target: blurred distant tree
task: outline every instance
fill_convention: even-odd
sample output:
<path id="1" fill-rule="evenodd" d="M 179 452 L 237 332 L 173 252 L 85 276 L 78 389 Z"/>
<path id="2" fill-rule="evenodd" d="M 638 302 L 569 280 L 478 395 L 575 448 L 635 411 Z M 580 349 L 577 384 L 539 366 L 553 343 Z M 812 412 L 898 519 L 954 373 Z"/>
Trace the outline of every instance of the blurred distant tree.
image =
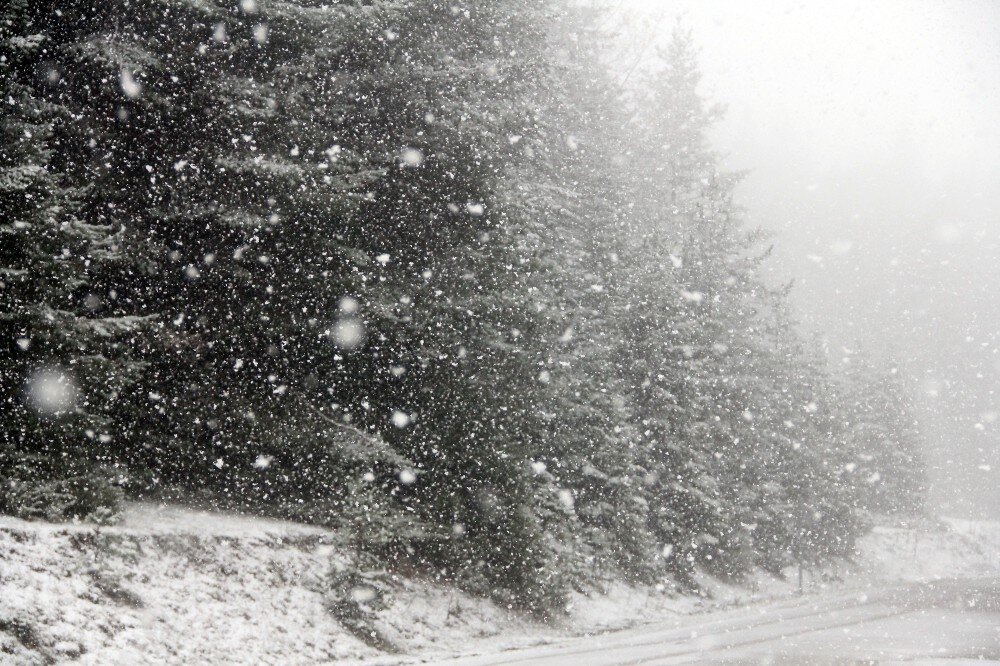
<path id="1" fill-rule="evenodd" d="M 895 364 L 877 364 L 868 354 L 860 353 L 854 356 L 848 370 L 844 390 L 844 432 L 855 458 L 850 464 L 851 476 L 859 490 L 863 508 L 872 513 L 891 514 L 918 514 L 924 511 L 928 481 L 924 453 L 924 438 L 915 415 L 914 388 Z"/>
<path id="2" fill-rule="evenodd" d="M 709 148 L 706 134 L 716 115 L 697 92 L 700 77 L 690 35 L 678 26 L 664 54 L 664 67 L 651 78 L 637 116 L 644 142 L 635 148 L 640 173 L 636 178 L 634 243 L 627 256 L 630 307 L 619 362 L 628 380 L 639 430 L 645 435 L 648 460 L 651 528 L 669 553 L 670 567 L 686 577 L 703 554 L 709 555 L 733 519 L 720 484 L 719 464 L 746 425 L 743 407 L 728 382 L 746 361 L 746 345 L 741 338 L 751 321 L 751 298 L 758 285 L 753 279 L 752 236 L 746 232 L 731 199 L 735 178 L 719 171 L 717 156 Z"/>
<path id="3" fill-rule="evenodd" d="M 809 551 L 821 559 L 846 553 L 835 545 L 852 543 L 856 531 L 847 487 L 834 475 L 843 448 L 829 427 L 826 403 L 826 368 L 813 360 L 787 315 L 786 291 L 766 284 L 758 269 L 767 256 L 760 233 L 746 228 L 732 194 L 739 175 L 720 172 L 720 158 L 710 147 L 707 132 L 721 112 L 699 96 L 700 73 L 690 33 L 678 24 L 663 54 L 664 67 L 652 77 L 636 118 L 645 142 L 637 150 L 636 243 L 628 258 L 632 307 L 620 363 L 629 379 L 639 424 L 645 429 L 651 471 L 650 516 L 653 532 L 664 542 L 672 570 L 686 577 L 697 563 L 737 578 L 760 560 L 779 570 L 791 549 L 815 532 L 816 544 Z M 815 524 L 804 528 L 795 515 L 806 507 Z"/>

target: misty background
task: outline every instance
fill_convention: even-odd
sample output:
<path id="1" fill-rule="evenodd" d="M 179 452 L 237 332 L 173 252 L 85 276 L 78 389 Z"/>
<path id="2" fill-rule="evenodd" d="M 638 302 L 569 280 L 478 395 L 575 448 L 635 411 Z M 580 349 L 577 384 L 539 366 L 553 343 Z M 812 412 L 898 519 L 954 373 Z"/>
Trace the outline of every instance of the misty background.
<path id="1" fill-rule="evenodd" d="M 0 1 L 0 554 L 0 653 L 21 663 L 274 662 L 438 660 L 466 653 L 475 661 L 593 661 L 805 662 L 1000 658 L 1000 494 L 997 487 L 998 239 L 998 10 L 992 4 L 598 0 L 100 0 Z"/>
<path id="2" fill-rule="evenodd" d="M 752 4 L 733 0 L 608 0 L 610 29 L 622 36 L 616 66 L 629 85 L 641 85 L 643 73 L 658 67 L 657 48 L 666 42 L 677 20 L 690 29 L 701 48 L 702 94 L 727 109 L 713 136 L 727 168 L 747 172 L 737 194 L 751 224 L 773 230 L 775 247 L 769 269 L 777 282 L 795 281 L 792 298 L 804 328 L 823 337 L 832 363 L 848 363 L 862 349 L 911 376 L 922 405 L 921 427 L 927 435 L 932 504 L 948 514 L 993 517 L 1000 511 L 1000 407 L 997 396 L 1000 389 L 1000 186 L 1000 4 L 989 0 L 893 0 L 810 3 L 780 0 Z"/>

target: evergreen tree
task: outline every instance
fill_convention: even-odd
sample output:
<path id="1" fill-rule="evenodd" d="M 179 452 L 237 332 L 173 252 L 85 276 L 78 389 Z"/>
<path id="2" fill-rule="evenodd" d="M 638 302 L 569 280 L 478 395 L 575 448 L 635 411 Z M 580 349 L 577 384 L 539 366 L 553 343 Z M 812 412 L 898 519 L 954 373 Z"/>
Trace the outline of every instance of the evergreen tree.
<path id="1" fill-rule="evenodd" d="M 168 487 L 202 491 L 211 501 L 349 528 L 367 555 L 401 553 L 477 592 L 546 616 L 564 606 L 566 591 L 609 575 L 645 581 L 670 572 L 689 584 L 696 565 L 737 578 L 757 562 L 777 571 L 792 562 L 808 565 L 847 553 L 859 526 L 852 502 L 871 466 L 916 469 L 902 445 L 875 450 L 897 424 L 874 419 L 874 411 L 903 403 L 896 389 L 868 382 L 863 403 L 846 407 L 786 312 L 785 293 L 760 279 L 761 237 L 747 230 L 732 196 L 737 177 L 723 172 L 706 136 L 718 113 L 698 94 L 699 74 L 690 35 L 679 28 L 664 55 L 665 65 L 632 109 L 590 45 L 600 40 L 586 7 L 525 0 L 231 3 L 213 0 L 17 0 L 4 10 L 0 176 L 2 288 L 4 438 L 0 474 L 12 490 L 4 510 L 41 513 L 39 492 L 77 495 L 59 511 L 82 515 L 117 494 L 92 480 L 98 467 L 115 469 L 137 495 Z M 899 488 L 871 498 L 871 506 L 896 506 L 920 484 L 912 474 L 896 476 Z M 122 390 L 135 369 L 142 369 L 137 388 Z M 147 318 L 149 335 L 131 334 Z"/>
<path id="2" fill-rule="evenodd" d="M 122 494 L 115 484 L 116 462 L 111 443 L 120 435 L 112 418 L 134 367 L 121 345 L 121 336 L 139 325 L 137 318 L 109 316 L 108 300 L 115 297 L 114 291 L 97 288 L 100 272 L 121 259 L 119 239 L 110 227 L 89 219 L 82 203 L 87 191 L 69 179 L 64 161 L 67 150 L 64 128 L 74 121 L 53 92 L 60 84 L 60 70 L 44 61 L 52 42 L 50 25 L 32 11 L 31 2 L 16 0 L 0 11 L 0 95 L 4 109 L 0 121 L 0 238 L 0 404 L 4 405 L 0 444 L 0 510 L 28 517 L 62 518 L 112 515 Z"/>
<path id="3" fill-rule="evenodd" d="M 153 360 L 119 420 L 127 436 L 116 440 L 119 459 L 148 468 L 147 481 L 211 489 L 221 503 L 280 507 L 310 519 L 351 522 L 353 515 L 367 515 L 370 491 L 387 494 L 399 487 L 398 473 L 412 466 L 375 437 L 324 411 L 341 396 L 337 383 L 364 328 L 354 311 L 374 262 L 344 242 L 363 186 L 380 175 L 340 142 L 341 120 L 352 104 L 339 90 L 338 71 L 346 56 L 340 37 L 360 8 L 325 9 L 305 3 L 258 6 L 148 0 L 140 3 L 30 3 L 29 13 L 54 25 L 45 57 L 62 76 L 57 99 L 72 115 L 60 153 L 71 181 L 94 183 L 82 194 L 80 205 L 95 222 L 120 231 L 120 245 L 132 261 L 104 278 L 119 285 L 115 308 L 157 317 L 152 339 L 140 352 Z"/>
<path id="4" fill-rule="evenodd" d="M 862 352 L 854 357 L 848 371 L 844 393 L 844 433 L 854 457 L 849 463 L 850 476 L 857 488 L 864 509 L 871 513 L 888 514 L 917 514 L 923 510 L 927 487 L 927 475 L 923 453 L 923 437 L 914 414 L 913 387 L 907 383 L 904 376 L 894 364 L 879 365 Z"/>
<path id="5" fill-rule="evenodd" d="M 635 246 L 629 254 L 630 315 L 619 363 L 626 371 L 650 466 L 651 529 L 663 545 L 673 571 L 685 578 L 702 552 L 708 556 L 733 520 L 719 483 L 718 463 L 737 439 L 745 412 L 727 384 L 729 373 L 738 371 L 747 351 L 740 337 L 750 321 L 747 298 L 758 285 L 752 280 L 749 253 L 753 240 L 742 228 L 730 195 L 735 179 L 719 172 L 716 155 L 707 147 L 706 131 L 715 117 L 697 91 L 699 76 L 689 35 L 678 27 L 666 52 L 664 68 L 649 85 L 649 97 L 641 103 L 641 125 L 650 128 L 638 153 L 640 167 L 647 175 L 637 196 Z"/>
<path id="6" fill-rule="evenodd" d="M 573 509 L 585 547 L 576 551 L 593 559 L 598 574 L 648 578 L 657 549 L 646 531 L 647 504 L 642 485 L 648 473 L 642 463 L 639 439 L 622 378 L 614 370 L 615 356 L 628 316 L 622 257 L 628 250 L 629 223 L 627 138 L 621 130 L 626 118 L 622 91 L 613 83 L 593 45 L 601 43 L 592 7 L 565 8 L 551 38 L 550 68 L 541 87 L 545 97 L 536 125 L 545 143 L 536 143 L 536 154 L 518 181 L 516 197 L 528 219 L 537 220 L 530 235 L 537 255 L 533 267 L 533 301 L 542 316 L 539 355 L 539 379 L 546 387 L 540 407 L 547 421 L 541 460 L 559 487 L 573 496 Z"/>
<path id="7" fill-rule="evenodd" d="M 545 426 L 539 408 L 545 388 L 539 381 L 539 340 L 545 336 L 543 316 L 534 306 L 532 234 L 539 222 L 524 211 L 518 191 L 522 167 L 548 138 L 537 131 L 535 111 L 545 53 L 544 27 L 551 25 L 552 11 L 546 3 L 468 2 L 460 8 L 428 3 L 383 5 L 369 19 L 369 31 L 392 35 L 352 83 L 369 102 L 370 115 L 357 118 L 352 132 L 370 160 L 385 165 L 391 175 L 372 187 L 360 213 L 368 223 L 361 240 L 369 254 L 384 257 L 382 299 L 367 304 L 371 332 L 378 332 L 368 350 L 374 418 L 383 422 L 399 410 L 407 416 L 402 427 L 389 428 L 386 435 L 397 449 L 414 459 L 420 473 L 408 499 L 431 522 L 454 527 L 458 534 L 447 547 L 446 560 L 467 585 L 540 612 L 558 605 L 563 585 L 551 534 L 562 520 L 562 509 L 549 479 L 534 472 Z"/>
<path id="8" fill-rule="evenodd" d="M 785 291 L 768 286 L 758 273 L 769 252 L 761 249 L 762 234 L 745 228 L 732 194 L 739 177 L 719 171 L 719 157 L 709 147 L 707 132 L 720 113 L 698 94 L 700 76 L 690 34 L 678 25 L 663 55 L 664 67 L 650 83 L 639 113 L 639 126 L 649 128 L 637 161 L 646 176 L 636 209 L 636 247 L 629 253 L 631 317 L 620 353 L 640 426 L 644 428 L 650 478 L 651 529 L 669 553 L 669 567 L 684 580 L 698 563 L 727 576 L 740 577 L 759 561 L 779 570 L 795 546 L 815 536 L 809 552 L 822 559 L 847 553 L 856 530 L 849 498 L 845 498 L 836 472 L 842 451 L 828 417 L 811 417 L 823 400 L 825 370 L 811 360 L 788 318 Z M 795 511 L 815 506 L 801 521 Z"/>
<path id="9" fill-rule="evenodd" d="M 750 500 L 751 513 L 743 520 L 754 524 L 753 561 L 776 573 L 789 564 L 810 568 L 836 558 L 852 556 L 856 537 L 866 528 L 849 475 L 850 448 L 845 445 L 840 423 L 840 404 L 831 376 L 819 351 L 821 347 L 815 339 L 804 339 L 797 334 L 784 299 L 772 305 L 762 326 L 761 346 L 756 356 L 761 360 L 754 374 L 759 378 L 758 437 L 753 448 L 755 455 L 743 457 L 740 489 Z"/>

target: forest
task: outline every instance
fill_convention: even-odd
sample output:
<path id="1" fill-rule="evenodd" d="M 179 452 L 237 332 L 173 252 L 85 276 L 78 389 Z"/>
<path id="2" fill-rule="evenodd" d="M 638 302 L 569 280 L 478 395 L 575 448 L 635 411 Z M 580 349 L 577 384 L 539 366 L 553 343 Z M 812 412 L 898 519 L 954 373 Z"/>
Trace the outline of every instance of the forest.
<path id="1" fill-rule="evenodd" d="M 696 37 L 679 23 L 655 71 L 627 83 L 605 63 L 600 15 L 586 4 L 543 0 L 6 0 L 0 17 L 0 512 L 31 520 L 112 522 L 125 500 L 174 497 L 217 508 L 315 523 L 350 532 L 359 544 L 358 570 L 415 566 L 455 586 L 543 617 L 560 613 L 568 591 L 615 579 L 692 589 L 696 569 L 736 582 L 758 567 L 774 572 L 846 558 L 877 513 L 921 513 L 927 484 L 909 377 L 890 364 L 859 353 L 844 365 L 797 325 L 787 284 L 773 284 L 763 271 L 775 238 L 750 225 L 733 192 L 742 174 L 725 172 L 708 136 L 723 109 L 701 95 Z"/>

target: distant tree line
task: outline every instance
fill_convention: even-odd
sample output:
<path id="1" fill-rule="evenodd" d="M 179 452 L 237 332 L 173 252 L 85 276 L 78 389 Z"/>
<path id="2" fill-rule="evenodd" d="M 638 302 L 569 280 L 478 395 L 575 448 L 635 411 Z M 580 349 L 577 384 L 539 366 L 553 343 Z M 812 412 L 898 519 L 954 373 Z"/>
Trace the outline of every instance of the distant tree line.
<path id="1" fill-rule="evenodd" d="M 284 0 L 8 0 L 0 13 L 0 511 L 31 518 L 109 518 L 122 498 L 180 489 L 214 503 L 356 530 L 375 552 L 412 559 L 468 589 L 544 614 L 560 608 L 568 591 L 609 577 L 692 586 L 696 566 L 737 580 L 758 565 L 771 570 L 848 555 L 872 511 L 919 511 L 925 483 L 909 395 L 900 378 L 865 361 L 843 376 L 831 374 L 819 345 L 797 332 L 782 289 L 767 285 L 759 273 L 767 250 L 732 199 L 736 176 L 723 172 L 706 136 L 718 113 L 699 96 L 696 56 L 688 34 L 676 30 L 659 71 L 629 96 L 603 66 L 593 16 L 566 3 L 522 0 Z"/>

